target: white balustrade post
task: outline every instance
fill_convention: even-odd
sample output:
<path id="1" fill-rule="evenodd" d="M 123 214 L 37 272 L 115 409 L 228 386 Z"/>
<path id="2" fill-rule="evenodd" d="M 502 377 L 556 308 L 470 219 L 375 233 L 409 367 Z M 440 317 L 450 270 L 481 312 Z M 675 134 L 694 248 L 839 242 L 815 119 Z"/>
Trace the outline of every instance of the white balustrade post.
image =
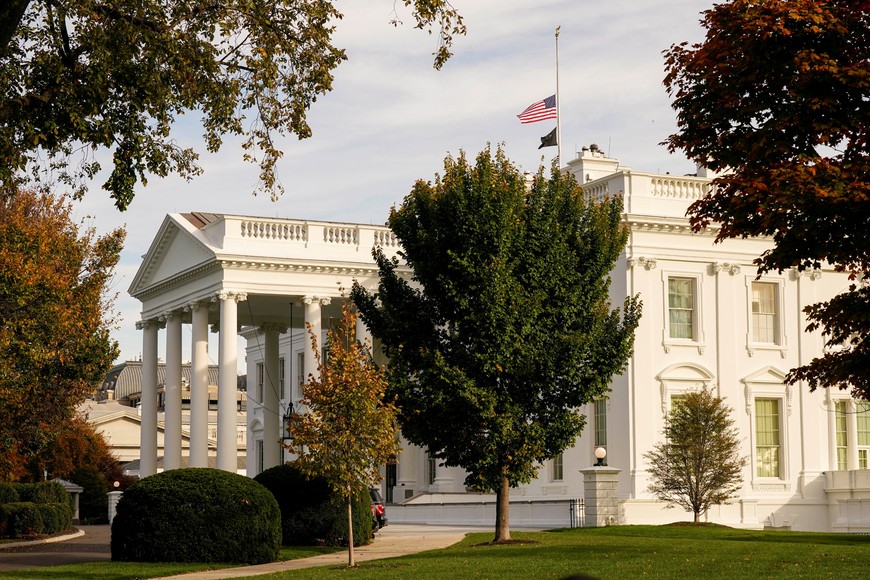
<path id="1" fill-rule="evenodd" d="M 140 478 L 155 474 L 157 469 L 157 444 L 158 352 L 158 335 L 159 323 L 154 320 L 144 320 L 137 323 L 137 328 L 143 330 L 142 375 L 140 410 Z"/>
<path id="2" fill-rule="evenodd" d="M 164 316 L 166 327 L 166 368 L 164 384 L 164 470 L 177 469 L 181 467 L 182 449 L 182 408 L 181 386 L 182 372 L 181 349 L 182 322 L 180 314 L 173 312 Z"/>
<path id="3" fill-rule="evenodd" d="M 196 303 L 189 305 L 192 315 L 192 343 L 191 380 L 190 389 L 191 393 L 190 406 L 190 455 L 189 466 L 194 467 L 208 467 L 208 414 L 209 392 L 208 329 L 208 306 L 203 303 Z"/>

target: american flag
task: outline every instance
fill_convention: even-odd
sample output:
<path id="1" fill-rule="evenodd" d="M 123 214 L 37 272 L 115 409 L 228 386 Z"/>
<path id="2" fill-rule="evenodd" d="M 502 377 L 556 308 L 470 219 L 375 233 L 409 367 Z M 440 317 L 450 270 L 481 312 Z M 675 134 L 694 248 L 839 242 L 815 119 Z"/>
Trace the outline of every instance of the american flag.
<path id="1" fill-rule="evenodd" d="M 527 107 L 523 112 L 518 115 L 519 120 L 524 124 L 536 122 L 544 120 L 557 118 L 556 99 L 555 94 Z"/>

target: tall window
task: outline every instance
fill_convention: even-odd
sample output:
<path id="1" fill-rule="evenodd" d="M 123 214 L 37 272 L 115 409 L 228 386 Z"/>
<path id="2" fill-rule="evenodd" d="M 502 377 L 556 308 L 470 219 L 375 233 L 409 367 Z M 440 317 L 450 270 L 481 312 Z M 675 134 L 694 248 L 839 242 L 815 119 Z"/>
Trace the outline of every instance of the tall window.
<path id="1" fill-rule="evenodd" d="M 674 277 L 668 279 L 668 298 L 669 332 L 670 338 L 695 340 L 695 280 L 691 278 L 682 278 Z"/>
<path id="2" fill-rule="evenodd" d="M 756 419 L 756 476 L 761 477 L 781 477 L 781 438 L 779 401 L 775 399 L 756 399 L 755 403 Z"/>
<path id="3" fill-rule="evenodd" d="M 752 282 L 752 338 L 755 343 L 778 343 L 777 330 L 776 283 Z"/>
<path id="4" fill-rule="evenodd" d="M 552 463 L 553 468 L 552 477 L 553 481 L 563 481 L 563 454 L 559 453 L 553 458 Z"/>
<path id="5" fill-rule="evenodd" d="M 256 466 L 258 474 L 263 472 L 264 468 L 264 442 L 261 438 L 256 441 L 256 460 L 257 464 Z"/>
<path id="6" fill-rule="evenodd" d="M 837 470 L 846 470 L 848 461 L 848 444 L 847 440 L 848 408 L 848 401 L 837 401 L 835 404 L 835 425 Z"/>
<path id="7" fill-rule="evenodd" d="M 860 401 L 857 405 L 857 428 L 858 450 L 858 469 L 868 469 L 870 456 L 870 403 Z"/>
<path id="8" fill-rule="evenodd" d="M 279 398 L 283 400 L 285 397 L 285 360 L 282 356 L 280 359 L 279 357 L 278 371 L 279 393 Z"/>
<path id="9" fill-rule="evenodd" d="M 264 399 L 263 398 L 264 387 L 265 369 L 263 363 L 256 363 L 256 374 L 255 397 L 257 402 L 262 403 Z"/>
<path id="10" fill-rule="evenodd" d="M 607 447 L 607 430 L 606 426 L 607 422 L 607 403 L 606 399 L 598 399 L 594 401 L 594 425 L 595 447 Z"/>
<path id="11" fill-rule="evenodd" d="M 428 458 L 427 467 L 427 481 L 429 485 L 434 484 L 436 477 L 436 459 L 432 454 L 427 453 L 427 460 Z"/>
<path id="12" fill-rule="evenodd" d="M 305 383 L 304 355 L 301 351 L 297 356 L 297 386 L 300 386 Z"/>

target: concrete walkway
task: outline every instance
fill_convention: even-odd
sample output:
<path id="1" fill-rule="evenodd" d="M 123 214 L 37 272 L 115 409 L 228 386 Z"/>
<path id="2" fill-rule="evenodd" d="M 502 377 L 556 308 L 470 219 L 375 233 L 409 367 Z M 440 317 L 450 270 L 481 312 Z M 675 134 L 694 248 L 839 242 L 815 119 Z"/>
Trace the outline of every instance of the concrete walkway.
<path id="1" fill-rule="evenodd" d="M 79 526 L 80 531 L 73 534 L 36 541 L 0 545 L 0 571 L 101 561 L 110 561 L 110 526 Z M 390 524 L 378 533 L 372 545 L 355 548 L 355 561 L 359 562 L 394 557 L 447 547 L 461 541 L 468 532 L 493 532 L 493 527 L 420 525 L 410 524 Z M 347 562 L 347 550 L 334 553 L 294 560 L 269 563 L 260 565 L 190 573 L 171 577 L 175 579 L 189 579 L 193 578 L 214 579 L 249 577 L 291 570 L 329 565 L 344 566 Z"/>

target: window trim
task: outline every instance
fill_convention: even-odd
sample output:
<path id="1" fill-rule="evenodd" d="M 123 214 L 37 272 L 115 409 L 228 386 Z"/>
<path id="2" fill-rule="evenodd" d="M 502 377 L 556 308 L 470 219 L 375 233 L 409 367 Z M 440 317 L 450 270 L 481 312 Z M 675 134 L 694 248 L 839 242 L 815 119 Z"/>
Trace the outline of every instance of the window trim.
<path id="1" fill-rule="evenodd" d="M 782 358 L 786 357 L 788 351 L 787 344 L 787 335 L 785 329 L 784 279 L 768 277 L 757 279 L 751 275 L 745 277 L 746 293 L 746 348 L 750 357 L 754 356 L 757 351 L 779 351 Z M 753 313 L 752 305 L 753 301 L 753 284 L 769 284 L 773 286 L 774 290 L 775 317 L 774 342 L 756 342 L 754 336 Z"/>
<path id="2" fill-rule="evenodd" d="M 555 482 L 559 482 L 564 481 L 564 453 L 560 453 L 553 457 L 551 462 L 552 466 L 551 475 L 551 481 Z"/>
<path id="3" fill-rule="evenodd" d="M 698 349 L 699 354 L 703 354 L 705 346 L 705 340 L 703 318 L 703 285 L 704 277 L 702 273 L 673 271 L 662 271 L 662 284 L 663 296 L 662 300 L 663 310 L 663 327 L 662 344 L 665 352 L 670 354 L 672 347 L 692 347 Z M 692 323 L 693 335 L 692 339 L 671 338 L 670 318 L 669 283 L 670 279 L 687 279 L 693 281 L 693 319 Z"/>

